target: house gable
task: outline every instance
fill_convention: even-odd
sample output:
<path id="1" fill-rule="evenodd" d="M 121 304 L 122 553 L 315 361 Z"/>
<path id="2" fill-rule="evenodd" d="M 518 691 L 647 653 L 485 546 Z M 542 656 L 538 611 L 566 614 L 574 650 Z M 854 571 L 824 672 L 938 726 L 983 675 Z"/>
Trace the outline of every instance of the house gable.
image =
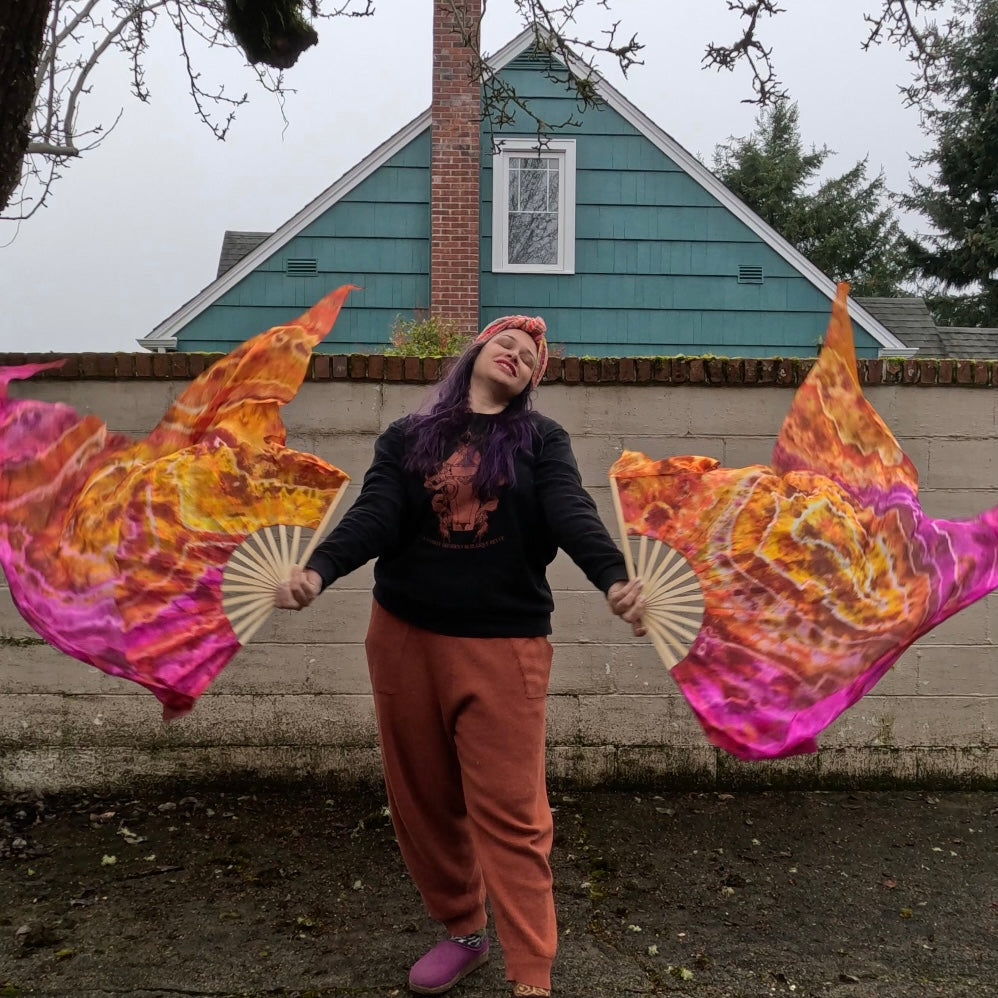
<path id="1" fill-rule="evenodd" d="M 736 356 L 814 356 L 824 333 L 835 285 L 724 188 L 704 167 L 602 80 L 596 81 L 605 106 L 582 113 L 564 84 L 547 78 L 548 56 L 533 54 L 533 33 L 527 30 L 492 61 L 495 71 L 530 100 L 531 109 L 547 122 L 580 119 L 579 126 L 549 127 L 549 135 L 576 140 L 575 273 L 566 274 L 492 273 L 492 150 L 496 139 L 537 136 L 536 123 L 522 115 L 496 132 L 484 121 L 481 134 L 480 323 L 510 312 L 544 314 L 552 340 L 569 355 L 626 356 L 705 354 Z M 410 318 L 429 308 L 430 120 L 424 113 L 234 265 L 140 343 L 153 349 L 224 350 L 269 326 L 288 321 L 339 283 L 360 285 L 320 350 L 335 353 L 380 351 L 386 346 L 395 316 Z M 905 345 L 855 303 L 851 303 L 858 355 L 906 354 Z"/>

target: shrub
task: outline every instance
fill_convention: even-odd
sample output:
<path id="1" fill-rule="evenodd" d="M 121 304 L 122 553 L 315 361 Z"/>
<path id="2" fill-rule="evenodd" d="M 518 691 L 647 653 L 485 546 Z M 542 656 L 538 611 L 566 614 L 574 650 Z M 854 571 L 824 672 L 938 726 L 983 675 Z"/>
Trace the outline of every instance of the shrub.
<path id="1" fill-rule="evenodd" d="M 414 319 L 406 319 L 397 315 L 392 324 L 390 343 L 385 353 L 391 356 L 442 357 L 453 356 L 461 352 L 471 338 L 467 335 L 460 333 L 453 321 L 439 319 L 432 316 Z"/>

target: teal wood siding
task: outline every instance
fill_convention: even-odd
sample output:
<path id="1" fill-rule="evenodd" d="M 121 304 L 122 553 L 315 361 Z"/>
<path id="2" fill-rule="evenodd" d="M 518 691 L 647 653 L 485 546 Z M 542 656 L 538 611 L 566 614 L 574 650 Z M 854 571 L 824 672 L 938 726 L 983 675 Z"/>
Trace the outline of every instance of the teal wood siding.
<path id="1" fill-rule="evenodd" d="M 608 107 L 582 112 L 563 84 L 546 78 L 540 59 L 520 56 L 500 73 L 546 123 L 578 122 L 568 127 L 549 126 L 549 134 L 576 140 L 575 274 L 543 275 L 492 272 L 492 145 L 494 136 L 537 137 L 537 123 L 522 114 L 494 134 L 487 120 L 482 125 L 480 323 L 517 311 L 545 316 L 551 341 L 567 355 L 617 356 L 704 355 L 758 357 L 815 355 L 829 319 L 830 299 L 621 115 Z M 276 324 L 288 322 L 338 284 L 353 283 L 364 289 L 351 294 L 332 332 L 319 349 L 324 352 L 380 352 L 387 345 L 393 319 L 423 314 L 429 306 L 430 129 L 419 134 L 182 329 L 177 337 L 180 350 L 224 350 Z M 866 330 L 855 327 L 857 355 L 875 358 L 880 346 Z M 315 261 L 316 275 L 291 277 L 286 271 L 288 261 Z M 738 283 L 740 267 L 762 268 L 762 283 Z"/>
<path id="2" fill-rule="evenodd" d="M 822 339 L 830 312 L 830 300 L 623 117 L 608 107 L 582 112 L 562 84 L 545 78 L 542 61 L 522 56 L 505 67 L 501 76 L 530 101 L 532 112 L 549 124 L 574 119 L 579 125 L 550 129 L 550 134 L 576 141 L 576 258 L 574 275 L 536 275 L 492 272 L 492 138 L 536 136 L 536 123 L 519 111 L 513 123 L 495 130 L 484 122 L 482 140 L 481 322 L 512 312 L 541 313 L 548 323 L 550 340 L 570 356 L 709 354 L 721 356 L 814 356 Z M 864 329 L 854 328 L 858 356 L 877 356 L 879 345 Z M 762 267 L 762 284 L 739 284 L 739 267 Z"/>
<path id="3" fill-rule="evenodd" d="M 178 335 L 178 349 L 189 351 L 229 350 L 236 344 L 272 326 L 290 321 L 333 288 L 349 282 L 363 289 L 351 293 L 331 333 L 317 350 L 325 353 L 379 352 L 388 344 L 392 322 L 398 314 L 411 318 L 416 310 L 426 310 L 429 300 L 429 131 L 420 134 L 194 319 Z M 316 260 L 316 275 L 292 276 L 286 273 L 287 260 Z"/>

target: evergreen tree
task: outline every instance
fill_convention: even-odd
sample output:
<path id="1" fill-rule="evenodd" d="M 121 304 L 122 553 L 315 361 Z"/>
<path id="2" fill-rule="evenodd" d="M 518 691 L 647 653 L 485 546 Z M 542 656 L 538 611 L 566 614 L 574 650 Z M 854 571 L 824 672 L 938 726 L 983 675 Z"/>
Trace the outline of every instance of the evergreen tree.
<path id="1" fill-rule="evenodd" d="M 928 302 L 940 324 L 998 326 L 998 77 L 998 0 L 957 0 L 953 28 L 947 35 L 934 80 L 935 99 L 924 111 L 925 130 L 935 139 L 934 149 L 914 162 L 932 170 L 928 182 L 915 181 L 903 205 L 924 214 L 935 231 L 907 242 L 912 262 L 929 286 Z"/>
<path id="2" fill-rule="evenodd" d="M 853 295 L 897 295 L 908 273 L 903 238 L 893 207 L 893 196 L 887 191 L 883 174 L 868 179 L 866 160 L 861 160 L 840 176 L 817 182 L 818 174 L 832 153 L 826 146 L 805 151 L 800 137 L 798 104 L 784 99 L 760 113 L 751 136 L 733 139 L 715 149 L 713 171 L 726 186 L 832 279 L 849 281 Z"/>

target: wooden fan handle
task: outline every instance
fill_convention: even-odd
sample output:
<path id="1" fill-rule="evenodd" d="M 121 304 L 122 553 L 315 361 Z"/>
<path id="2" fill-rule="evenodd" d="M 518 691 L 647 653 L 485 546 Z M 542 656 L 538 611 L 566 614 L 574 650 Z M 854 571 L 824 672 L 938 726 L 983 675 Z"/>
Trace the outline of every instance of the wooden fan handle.
<path id="1" fill-rule="evenodd" d="M 622 550 L 629 579 L 635 579 L 635 569 L 629 541 L 629 537 L 623 514 L 616 477 L 609 475 L 610 489 L 613 500 Z"/>
<path id="2" fill-rule="evenodd" d="M 350 480 L 345 480 L 337 492 L 322 518 L 305 550 L 298 561 L 299 567 L 304 567 L 314 550 L 322 539 L 337 507 L 346 491 Z"/>

